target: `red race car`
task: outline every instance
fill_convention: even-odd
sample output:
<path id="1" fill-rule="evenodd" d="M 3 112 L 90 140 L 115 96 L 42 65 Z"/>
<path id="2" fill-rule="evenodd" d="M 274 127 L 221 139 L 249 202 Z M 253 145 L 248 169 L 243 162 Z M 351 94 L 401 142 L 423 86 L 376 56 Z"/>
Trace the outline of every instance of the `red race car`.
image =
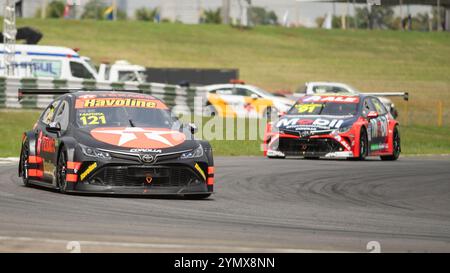
<path id="1" fill-rule="evenodd" d="M 284 158 L 288 156 L 302 156 L 306 158 L 317 158 L 321 157 L 332 158 L 352 158 L 363 160 L 368 156 L 380 156 L 382 160 L 398 160 L 401 150 L 399 128 L 399 124 L 387 110 L 377 97 L 366 95 L 337 95 L 320 95 L 306 96 L 299 99 L 289 111 L 277 120 L 267 124 L 263 142 L 264 155 L 270 158 Z"/>

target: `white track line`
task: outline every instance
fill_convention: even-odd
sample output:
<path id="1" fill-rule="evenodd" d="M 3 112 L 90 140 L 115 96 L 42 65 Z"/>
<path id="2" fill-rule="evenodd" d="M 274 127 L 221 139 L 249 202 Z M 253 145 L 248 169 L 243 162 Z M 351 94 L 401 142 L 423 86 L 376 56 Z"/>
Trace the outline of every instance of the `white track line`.
<path id="1" fill-rule="evenodd" d="M 19 157 L 7 157 L 5 158 L 0 158 L 0 164 L 5 164 L 18 163 L 19 161 Z"/>
<path id="2" fill-rule="evenodd" d="M 178 244 L 156 243 L 135 243 L 119 242 L 97 241 L 77 241 L 83 250 L 83 246 L 95 246 L 112 247 L 135 248 L 162 249 L 176 249 L 180 251 L 184 251 L 188 250 L 193 251 L 205 251 L 228 252 L 247 252 L 254 253 L 265 252 L 274 253 L 272 252 L 281 253 L 328 253 L 343 252 L 341 251 L 329 251 L 308 249 L 286 248 L 262 248 L 238 246 L 218 246 L 194 244 Z M 22 237 L 0 236 L 0 241 L 14 241 L 53 244 L 59 244 L 65 247 L 70 241 L 66 240 L 43 238 Z"/>

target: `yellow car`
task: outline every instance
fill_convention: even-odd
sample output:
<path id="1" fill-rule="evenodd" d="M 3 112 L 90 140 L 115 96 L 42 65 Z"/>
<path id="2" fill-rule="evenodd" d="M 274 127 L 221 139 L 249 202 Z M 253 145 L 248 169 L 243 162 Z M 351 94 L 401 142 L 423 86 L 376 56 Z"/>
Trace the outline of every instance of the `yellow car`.
<path id="1" fill-rule="evenodd" d="M 287 112 L 295 102 L 283 97 L 278 97 L 266 91 L 252 85 L 238 84 L 231 83 L 229 84 L 218 84 L 206 86 L 207 94 L 206 104 L 203 109 L 203 114 L 206 116 L 237 117 L 250 117 L 257 118 L 268 117 L 272 113 Z"/>

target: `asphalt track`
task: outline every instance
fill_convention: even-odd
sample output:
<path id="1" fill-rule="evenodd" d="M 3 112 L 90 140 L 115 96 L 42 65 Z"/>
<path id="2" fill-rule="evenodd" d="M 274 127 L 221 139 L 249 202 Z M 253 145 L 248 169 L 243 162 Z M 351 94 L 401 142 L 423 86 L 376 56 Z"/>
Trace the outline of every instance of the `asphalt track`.
<path id="1" fill-rule="evenodd" d="M 285 160 L 270 160 L 259 157 L 226 157 L 216 158 L 216 194 L 208 200 L 190 200 L 63 195 L 49 190 L 24 187 L 16 174 L 16 165 L 12 163 L 0 165 L 0 251 L 67 252 L 68 241 L 78 241 L 82 252 L 102 251 L 149 252 L 272 252 L 345 251 L 368 252 L 367 247 L 387 252 L 407 251 L 420 252 L 450 252 L 450 156 L 425 157 L 402 157 L 398 162 L 384 162 L 377 160 L 361 162 L 350 161 L 289 159 Z"/>

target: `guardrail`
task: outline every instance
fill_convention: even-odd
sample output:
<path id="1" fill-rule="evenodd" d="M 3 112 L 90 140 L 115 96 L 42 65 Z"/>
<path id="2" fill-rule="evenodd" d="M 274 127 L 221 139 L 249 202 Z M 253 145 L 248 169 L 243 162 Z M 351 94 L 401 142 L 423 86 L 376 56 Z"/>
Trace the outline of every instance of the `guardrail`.
<path id="1" fill-rule="evenodd" d="M 72 88 L 77 89 L 83 88 L 96 89 L 139 89 L 146 93 L 164 101 L 176 114 L 193 114 L 202 115 L 201 107 L 205 98 L 205 91 L 201 88 L 182 87 L 180 86 L 156 83 L 112 82 L 79 79 L 69 80 L 63 80 L 43 78 L 0 77 L 0 108 L 11 108 L 40 109 L 44 108 L 56 97 L 51 95 L 33 96 L 25 96 L 23 100 L 18 101 L 18 89 L 21 88 L 61 88 L 68 89 Z"/>

